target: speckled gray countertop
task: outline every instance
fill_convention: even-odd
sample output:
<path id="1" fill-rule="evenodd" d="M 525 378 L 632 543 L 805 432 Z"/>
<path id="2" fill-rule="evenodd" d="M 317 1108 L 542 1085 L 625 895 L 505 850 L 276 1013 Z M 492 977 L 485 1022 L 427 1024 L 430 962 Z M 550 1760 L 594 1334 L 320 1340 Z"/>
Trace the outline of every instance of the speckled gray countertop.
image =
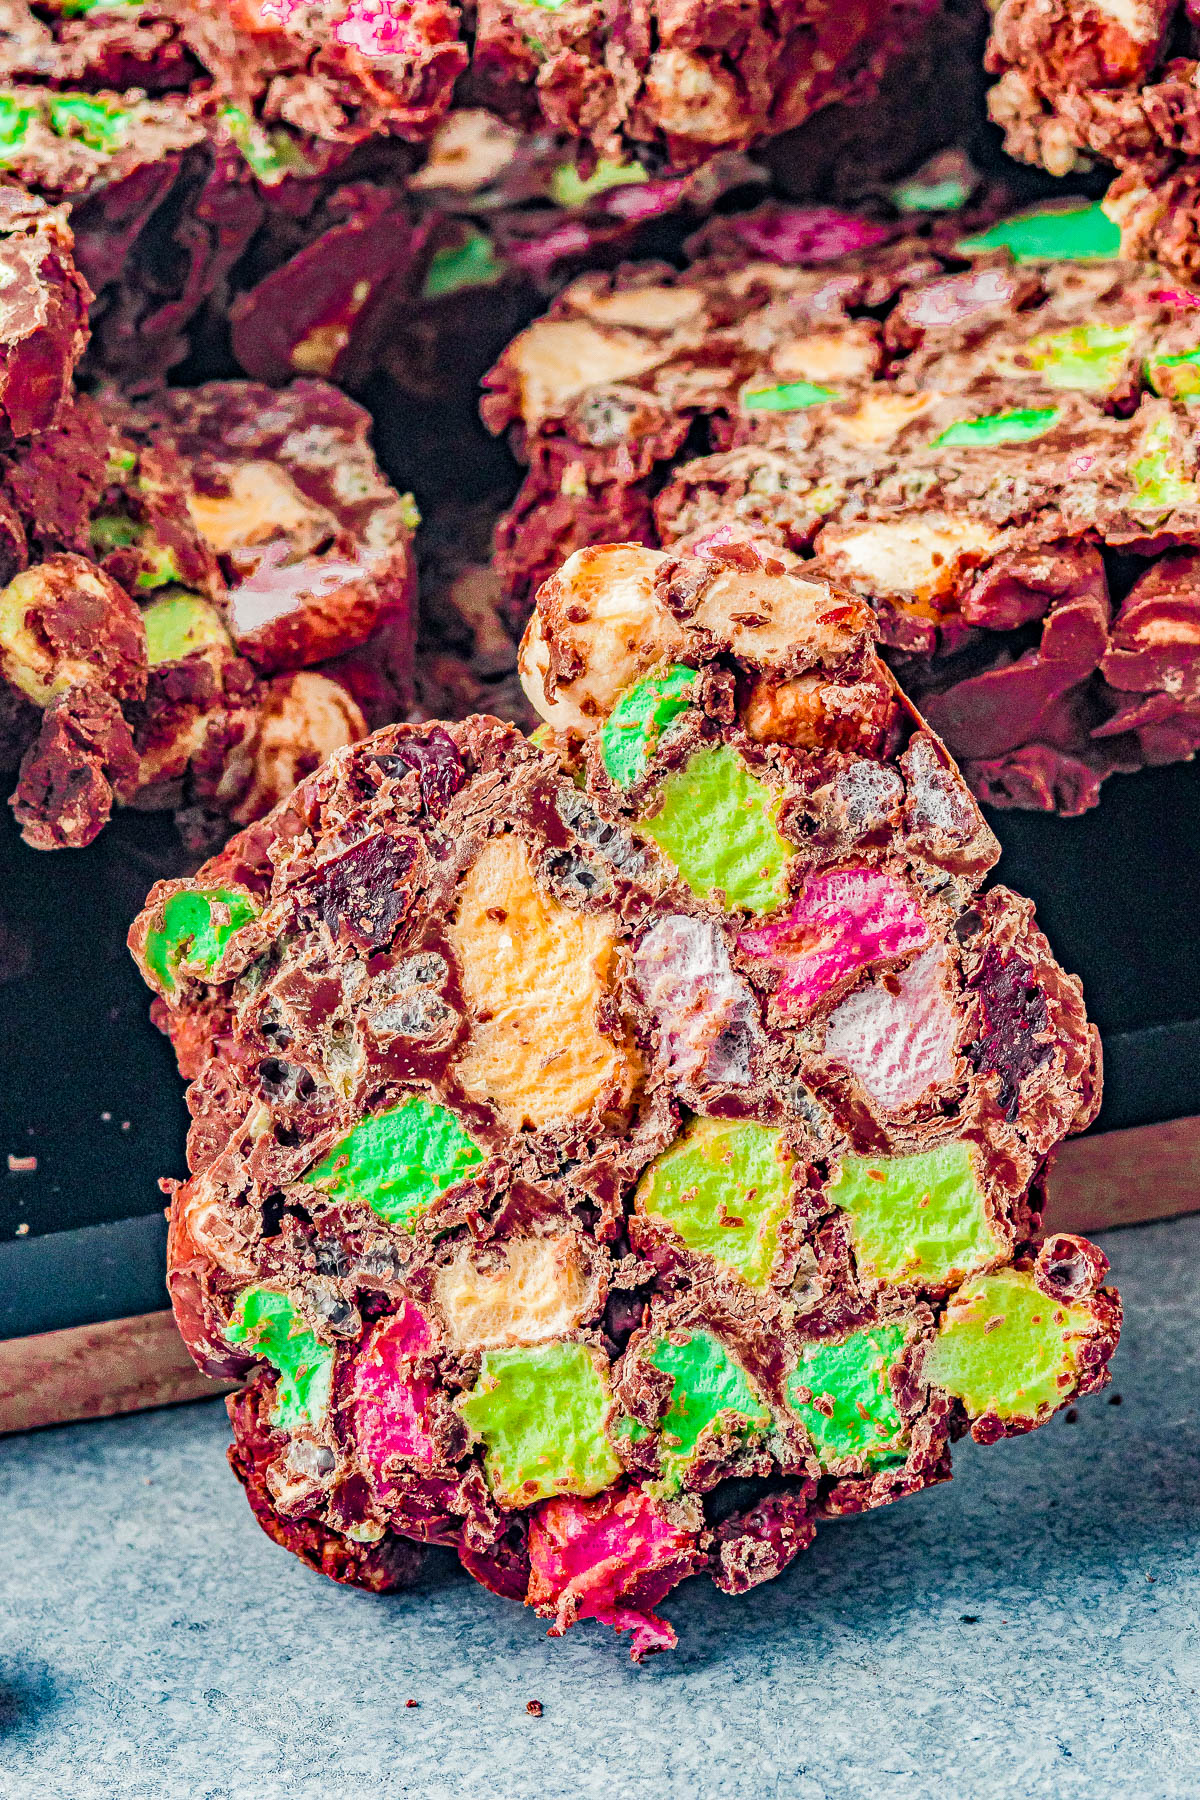
<path id="1" fill-rule="evenodd" d="M 0 1793 L 4 1800 L 380 1800 L 477 1796 L 482 1800 L 876 1800 L 994 1800 L 1168 1800 L 1200 1792 L 1200 1217 L 1113 1235 L 1105 1242 L 1126 1298 L 1127 1329 L 1114 1369 L 1120 1406 L 1099 1395 L 1033 1437 L 959 1451 L 956 1482 L 865 1518 L 830 1526 L 782 1580 L 735 1601 L 694 1580 L 666 1602 L 681 1648 L 635 1669 L 616 1636 L 593 1624 L 550 1642 L 533 1614 L 489 1596 L 440 1559 L 419 1589 L 385 1599 L 344 1591 L 307 1572 L 260 1534 L 224 1461 L 225 1415 L 218 1402 L 0 1441 Z"/>

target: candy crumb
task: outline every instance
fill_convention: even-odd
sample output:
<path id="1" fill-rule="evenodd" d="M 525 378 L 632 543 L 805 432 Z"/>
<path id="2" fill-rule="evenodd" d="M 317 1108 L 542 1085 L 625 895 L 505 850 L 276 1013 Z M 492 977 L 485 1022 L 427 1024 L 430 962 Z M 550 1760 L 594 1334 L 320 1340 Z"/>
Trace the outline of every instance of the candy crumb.
<path id="1" fill-rule="evenodd" d="M 36 1172 L 38 1165 L 38 1160 L 36 1156 L 19 1156 L 9 1153 L 7 1157 L 7 1167 L 9 1173 L 25 1173 Z"/>
<path id="2" fill-rule="evenodd" d="M 21 1237 L 28 1235 L 30 1230 L 29 1223 L 23 1221 L 16 1226 L 15 1235 Z"/>
<path id="3" fill-rule="evenodd" d="M 533 1717 L 538 1718 L 542 1717 L 544 1711 L 543 1704 L 540 1700 L 532 1699 L 526 1703 L 526 1712 Z"/>
<path id="4" fill-rule="evenodd" d="M 419 1703 L 415 1698 L 408 1698 L 405 1702 L 406 1708 L 414 1708 L 418 1707 Z"/>

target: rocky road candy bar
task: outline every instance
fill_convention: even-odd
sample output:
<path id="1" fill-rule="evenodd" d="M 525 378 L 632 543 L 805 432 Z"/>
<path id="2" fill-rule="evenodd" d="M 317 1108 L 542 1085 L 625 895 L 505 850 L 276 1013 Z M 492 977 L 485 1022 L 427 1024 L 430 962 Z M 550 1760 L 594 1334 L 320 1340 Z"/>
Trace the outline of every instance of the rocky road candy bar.
<path id="1" fill-rule="evenodd" d="M 998 849 L 952 762 L 879 662 L 866 603 L 741 545 L 688 558 L 623 543 L 578 551 L 543 587 L 520 657 L 527 694 L 545 722 L 531 740 L 496 719 L 391 727 L 341 751 L 188 881 L 159 884 L 130 938 L 192 1083 L 188 1180 L 172 1185 L 170 1283 L 179 1326 L 202 1369 L 236 1378 L 233 1464 L 266 1531 L 317 1569 L 377 1590 L 405 1582 L 422 1543 L 449 1544 L 480 1583 L 539 1609 L 555 1633 L 589 1617 L 631 1632 L 635 1657 L 675 1642 L 658 1604 L 683 1577 L 704 1569 L 731 1594 L 777 1574 L 808 1544 L 820 1519 L 877 1506 L 946 1477 L 954 1438 L 1023 1432 L 1105 1382 L 1121 1314 L 1100 1253 L 1074 1236 L 1038 1237 L 1042 1177 L 1060 1139 L 1089 1122 L 1099 1101 L 1098 1043 L 1075 980 L 1056 966 L 1027 901 L 984 881 Z"/>

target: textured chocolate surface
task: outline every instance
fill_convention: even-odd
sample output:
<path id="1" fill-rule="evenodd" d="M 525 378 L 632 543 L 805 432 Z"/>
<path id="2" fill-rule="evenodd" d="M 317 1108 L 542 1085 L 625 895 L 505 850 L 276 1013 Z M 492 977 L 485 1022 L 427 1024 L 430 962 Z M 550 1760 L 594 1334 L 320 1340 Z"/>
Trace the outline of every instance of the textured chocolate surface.
<path id="1" fill-rule="evenodd" d="M 0 189 L 0 432 L 16 440 L 54 425 L 72 392 L 74 370 L 86 344 L 86 310 L 91 295 L 74 262 L 72 236 L 62 213 L 17 190 Z"/>
<path id="2" fill-rule="evenodd" d="M 1085 201 L 974 233 L 941 218 L 918 236 L 864 217 L 768 204 L 717 220 L 696 239 L 697 260 L 681 275 L 660 264 L 583 277 L 511 345 L 490 375 L 483 412 L 530 466 L 521 494 L 498 530 L 498 561 L 514 621 L 554 561 L 591 536 L 690 546 L 749 535 L 814 565 L 872 600 L 893 666 L 956 754 L 977 794 L 990 802 L 1076 812 L 1094 803 L 1106 775 L 1192 755 L 1199 740 L 1191 570 L 1198 527 L 1195 424 L 1190 400 L 1200 312 L 1153 265 L 1123 264 L 1093 253 L 1107 223 Z"/>
<path id="3" fill-rule="evenodd" d="M 935 0 L 857 0 L 857 4 L 753 7 L 732 20 L 705 0 L 667 7 L 650 0 L 631 9 L 603 0 L 574 0 L 531 8 L 505 0 L 483 0 L 465 17 L 444 0 L 401 6 L 389 0 L 178 0 L 168 10 L 180 20 L 184 39 L 219 87 L 269 120 L 282 119 L 325 137 L 385 130 L 417 140 L 427 137 L 453 101 L 482 102 L 516 122 L 567 133 L 603 157 L 635 150 L 684 164 L 790 129 L 835 100 L 867 96 L 884 65 L 935 8 Z"/>
<path id="4" fill-rule="evenodd" d="M 1038 1243 L 1041 1176 L 1058 1140 L 1095 1116 L 1099 1052 L 1076 982 L 1056 966 L 1026 901 L 982 883 L 998 850 L 956 769 L 875 656 L 871 610 L 843 589 L 798 578 L 744 546 L 679 560 L 626 545 L 580 553 L 545 587 L 521 656 L 526 691 L 547 723 L 537 746 L 494 718 L 390 728 L 339 754 L 189 880 L 159 883 L 130 938 L 191 1087 L 190 1179 L 172 1184 L 170 1286 L 180 1328 L 202 1368 L 250 1378 L 232 1407 L 235 1466 L 269 1534 L 336 1578 L 378 1588 L 409 1578 L 404 1539 L 451 1545 L 476 1579 L 566 1625 L 593 1616 L 633 1631 L 635 1655 L 675 1641 L 653 1609 L 674 1583 L 701 1566 L 735 1594 L 778 1573 L 809 1542 L 818 1517 L 869 1509 L 946 1477 L 951 1439 L 1026 1430 L 1104 1380 L 1120 1317 L 1099 1253 L 1075 1238 Z M 1011 1389 L 995 1358 L 1025 1316 L 1042 1347 Z M 962 1345 L 978 1330 L 985 1370 L 964 1374 Z"/>

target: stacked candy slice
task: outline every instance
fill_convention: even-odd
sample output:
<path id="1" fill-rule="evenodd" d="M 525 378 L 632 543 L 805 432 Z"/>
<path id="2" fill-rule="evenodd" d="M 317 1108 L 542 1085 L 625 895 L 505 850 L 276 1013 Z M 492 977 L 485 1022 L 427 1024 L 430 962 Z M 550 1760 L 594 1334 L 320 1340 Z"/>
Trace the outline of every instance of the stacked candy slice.
<path id="1" fill-rule="evenodd" d="M 1108 774 L 1190 757 L 1200 745 L 1200 436 L 1200 304 L 1152 266 L 1116 261 L 1117 233 L 1098 207 L 1082 200 L 1003 220 L 983 231 L 948 230 L 944 218 L 919 235 L 847 215 L 798 240 L 798 216 L 772 206 L 712 223 L 682 275 L 657 264 L 583 276 L 509 346 L 490 377 L 485 413 L 494 430 L 509 426 L 530 473 L 497 538 L 514 616 L 549 567 L 591 536 L 691 548 L 746 537 L 803 560 L 872 601 L 892 665 L 987 802 L 1078 812 L 1095 803 Z"/>
<path id="2" fill-rule="evenodd" d="M 391 728 L 335 755 L 270 816 L 187 880 L 157 886 L 130 940 L 192 1082 L 191 1177 L 173 1188 L 169 1279 L 179 1325 L 201 1368 L 246 1382 L 231 1402 L 234 1466 L 266 1531 L 326 1574 L 380 1589 L 409 1579 L 420 1543 L 449 1544 L 484 1585 L 537 1607 L 558 1631 L 589 1616 L 632 1631 L 635 1656 L 675 1641 L 654 1608 L 676 1582 L 702 1568 L 731 1593 L 779 1573 L 810 1540 L 819 1518 L 871 1508 L 947 1477 L 951 1440 L 1025 1431 L 1104 1382 L 1120 1319 L 1101 1253 L 1074 1236 L 1038 1240 L 1041 1181 L 1057 1143 L 1095 1114 L 1099 1049 L 1075 980 L 1058 969 L 1025 901 L 983 883 L 997 847 L 953 764 L 875 656 L 871 609 L 825 580 L 805 580 L 743 545 L 682 558 L 619 544 L 577 552 L 542 589 L 521 657 L 527 691 L 545 721 L 532 741 L 494 719 Z"/>

